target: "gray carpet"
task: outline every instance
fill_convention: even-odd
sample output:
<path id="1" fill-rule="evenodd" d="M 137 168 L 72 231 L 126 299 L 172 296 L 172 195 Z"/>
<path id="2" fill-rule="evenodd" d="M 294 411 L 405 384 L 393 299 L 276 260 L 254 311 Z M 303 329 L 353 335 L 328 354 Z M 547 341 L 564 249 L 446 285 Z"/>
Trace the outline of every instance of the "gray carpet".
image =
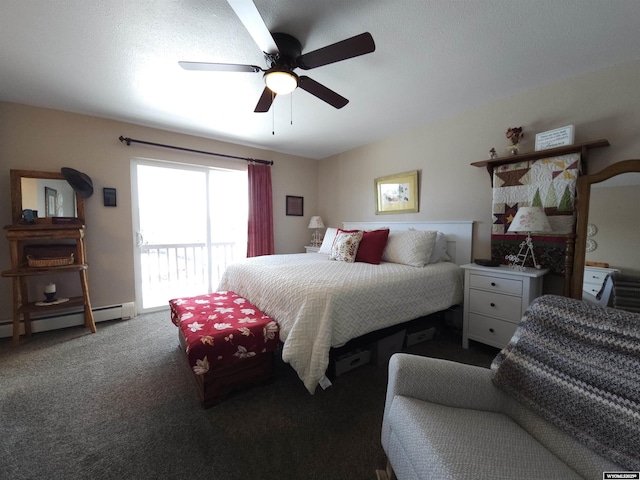
<path id="1" fill-rule="evenodd" d="M 178 346 L 177 331 L 166 312 L 139 316 L 131 320 L 99 323 L 96 335 L 81 327 L 36 334 L 13 349 L 9 339 L 0 339 L 0 476 L 9 479 L 205 479 L 209 480 L 262 479 L 371 479 L 386 460 L 380 444 L 380 429 L 386 386 L 386 366 L 366 365 L 340 376 L 329 389 L 310 396 L 292 369 L 277 358 L 275 382 L 236 393 L 221 404 L 205 411 L 200 407 L 187 364 Z M 488 367 L 498 350 L 474 342 L 468 351 L 460 348 L 460 337 L 443 331 L 435 339 L 409 348 L 409 352 Z"/>

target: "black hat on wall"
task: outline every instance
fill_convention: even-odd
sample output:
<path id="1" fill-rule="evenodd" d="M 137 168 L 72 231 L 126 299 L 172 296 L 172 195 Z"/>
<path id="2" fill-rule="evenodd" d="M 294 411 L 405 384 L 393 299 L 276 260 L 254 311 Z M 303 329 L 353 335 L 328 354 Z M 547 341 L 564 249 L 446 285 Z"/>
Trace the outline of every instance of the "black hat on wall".
<path id="1" fill-rule="evenodd" d="M 61 173 L 74 190 L 80 197 L 87 198 L 93 194 L 93 184 L 91 178 L 87 175 L 72 168 L 66 167 L 61 168 Z"/>

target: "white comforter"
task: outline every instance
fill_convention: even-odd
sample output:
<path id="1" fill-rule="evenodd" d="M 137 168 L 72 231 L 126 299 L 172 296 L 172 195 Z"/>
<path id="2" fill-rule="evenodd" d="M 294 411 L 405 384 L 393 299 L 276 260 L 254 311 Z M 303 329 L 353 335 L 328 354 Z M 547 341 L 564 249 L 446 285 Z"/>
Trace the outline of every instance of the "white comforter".
<path id="1" fill-rule="evenodd" d="M 231 290 L 244 297 L 280 324 L 280 338 L 283 343 L 282 358 L 294 368 L 310 393 L 314 393 L 328 366 L 330 348 L 341 346 L 349 340 L 373 331 L 443 310 L 462 301 L 462 283 L 459 266 L 449 262 L 442 262 L 421 268 L 392 263 L 373 265 L 365 263 L 348 263 L 329 260 L 328 256 L 320 254 L 292 254 L 255 257 L 228 266 L 217 290 Z"/>

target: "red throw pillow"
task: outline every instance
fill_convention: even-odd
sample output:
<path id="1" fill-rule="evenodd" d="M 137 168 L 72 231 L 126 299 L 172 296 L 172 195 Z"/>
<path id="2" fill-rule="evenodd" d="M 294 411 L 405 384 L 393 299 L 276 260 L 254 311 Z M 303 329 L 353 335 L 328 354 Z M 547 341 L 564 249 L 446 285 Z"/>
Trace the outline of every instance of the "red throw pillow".
<path id="1" fill-rule="evenodd" d="M 387 243 L 389 233 L 389 229 L 381 229 L 379 230 L 367 231 L 363 232 L 363 236 L 359 245 L 355 261 L 379 265 L 382 255 Z"/>

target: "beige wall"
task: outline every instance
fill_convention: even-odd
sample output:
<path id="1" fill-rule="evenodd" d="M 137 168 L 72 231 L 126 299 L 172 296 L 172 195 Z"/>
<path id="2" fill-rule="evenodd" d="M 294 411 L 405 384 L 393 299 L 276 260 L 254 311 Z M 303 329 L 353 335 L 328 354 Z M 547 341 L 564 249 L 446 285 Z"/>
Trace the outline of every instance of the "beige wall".
<path id="1" fill-rule="evenodd" d="M 58 171 L 64 166 L 75 168 L 88 174 L 94 182 L 94 195 L 86 201 L 87 247 L 90 266 L 89 275 L 93 307 L 98 307 L 134 301 L 134 280 L 130 172 L 130 160 L 137 157 L 246 170 L 245 162 L 133 144 L 129 147 L 117 140 L 120 136 L 214 152 L 275 161 L 272 171 L 275 239 L 276 253 L 304 252 L 303 246 L 309 243 L 311 233 L 307 227 L 310 216 L 317 213 L 317 161 L 195 137 L 99 118 L 15 104 L 0 102 L 0 225 L 10 224 L 9 169 L 28 169 L 46 171 Z M 11 318 L 11 288 L 9 279 L 1 278 L 0 283 L 0 321 Z M 285 195 L 299 195 L 305 198 L 305 217 L 285 217 Z M 102 205 L 102 187 L 116 187 L 118 206 L 113 209 Z M 0 271 L 9 268 L 8 242 L 0 239 Z"/>
<path id="2" fill-rule="evenodd" d="M 494 146 L 501 156 L 507 144 L 503 131 L 509 126 L 523 126 L 525 135 L 520 147 L 523 152 L 534 151 L 535 133 L 571 124 L 575 125 L 575 142 L 579 143 L 606 138 L 612 146 L 590 151 L 589 171 L 593 173 L 617 161 L 640 157 L 640 96 L 637 91 L 640 80 L 640 61 L 572 79 L 489 104 L 434 124 L 430 124 L 321 161 L 319 171 L 319 211 L 328 226 L 339 226 L 342 221 L 398 221 L 475 220 L 473 258 L 490 257 L 491 207 L 491 188 L 489 175 L 485 169 L 472 167 L 470 163 L 488 158 L 488 150 Z M 374 178 L 416 169 L 421 171 L 420 213 L 414 214 L 375 216 L 374 199 Z"/>

